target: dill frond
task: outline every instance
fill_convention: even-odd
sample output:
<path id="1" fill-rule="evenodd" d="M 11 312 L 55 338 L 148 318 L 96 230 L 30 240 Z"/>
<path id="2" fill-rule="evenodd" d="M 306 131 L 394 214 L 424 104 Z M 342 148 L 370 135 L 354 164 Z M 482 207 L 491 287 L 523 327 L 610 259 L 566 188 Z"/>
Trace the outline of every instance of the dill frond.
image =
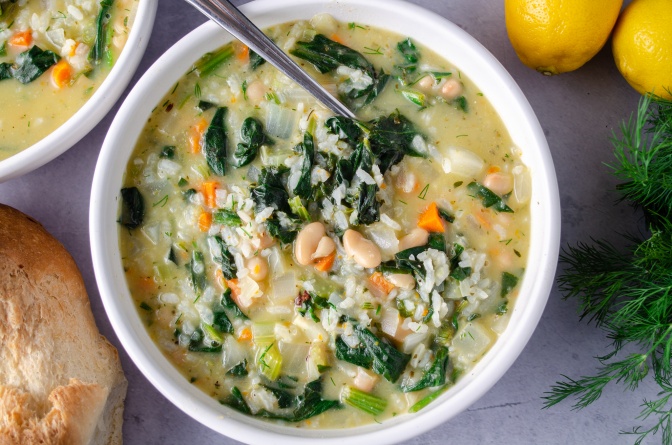
<path id="1" fill-rule="evenodd" d="M 654 419 L 655 423 L 649 428 L 638 426 L 622 433 L 636 436 L 635 444 L 641 444 L 645 438 L 660 433 L 664 445 L 672 445 L 672 172 L 672 102 L 656 97 L 646 97 L 641 100 L 636 117 L 621 126 L 622 138 L 613 140 L 616 163 L 609 166 L 615 175 L 623 180 L 617 187 L 624 199 L 644 209 L 651 234 L 646 238 L 622 234 L 628 246 L 620 250 L 604 240 L 592 240 L 591 244 L 581 243 L 563 249 L 559 261 L 565 266 L 557 280 L 564 298 L 577 298 L 580 304 L 580 317 L 596 324 L 611 341 L 611 349 L 598 359 L 599 364 L 594 375 L 573 379 L 563 374 L 564 380 L 553 385 L 543 398 L 546 409 L 568 398 L 575 399 L 573 409 L 584 408 L 599 399 L 604 388 L 612 382 L 634 391 L 643 379 L 649 376 L 661 387 L 656 400 L 644 400 L 638 421 Z M 618 359 L 619 354 L 626 345 L 639 351 Z"/>
<path id="2" fill-rule="evenodd" d="M 616 163 L 606 165 L 612 169 L 615 176 L 624 181 L 616 187 L 622 194 L 622 198 L 653 212 L 669 219 L 672 206 L 672 101 L 654 96 L 646 96 L 640 102 L 636 117 L 632 117 L 621 125 L 621 138 L 612 138 Z"/>

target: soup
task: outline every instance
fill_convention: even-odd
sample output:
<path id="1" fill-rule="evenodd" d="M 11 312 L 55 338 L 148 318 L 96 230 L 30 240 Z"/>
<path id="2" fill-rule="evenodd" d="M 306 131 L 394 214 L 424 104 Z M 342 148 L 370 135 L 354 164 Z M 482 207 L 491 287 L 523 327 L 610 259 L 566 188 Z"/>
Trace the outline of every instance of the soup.
<path id="1" fill-rule="evenodd" d="M 0 160 L 6 159 L 43 139 L 70 118 L 93 94 L 106 77 L 125 44 L 139 0 L 86 1 L 66 0 L 0 0 L 0 101 L 3 105 L 0 117 Z"/>
<path id="2" fill-rule="evenodd" d="M 186 379 L 217 400 L 247 414 L 304 428 L 346 428 L 421 410 L 476 364 L 505 329 L 525 268 L 528 248 L 530 177 L 498 116 L 483 95 L 457 68 L 411 39 L 357 23 L 339 23 L 326 14 L 312 19 L 270 28 L 266 32 L 321 82 L 357 112 L 357 121 L 332 115 L 307 94 L 238 41 L 199 59 L 154 109 L 129 160 L 120 199 L 120 249 L 129 289 L 152 339 Z"/>

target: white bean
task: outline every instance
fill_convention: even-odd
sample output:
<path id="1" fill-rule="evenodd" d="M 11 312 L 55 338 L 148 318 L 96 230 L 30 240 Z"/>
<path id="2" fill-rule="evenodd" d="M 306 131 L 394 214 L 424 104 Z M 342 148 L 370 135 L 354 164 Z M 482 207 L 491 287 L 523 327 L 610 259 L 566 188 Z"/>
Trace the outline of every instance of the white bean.
<path id="1" fill-rule="evenodd" d="M 247 86 L 246 93 L 248 100 L 254 105 L 258 105 L 262 100 L 265 96 L 267 89 L 266 85 L 261 81 L 258 80 L 251 83 Z"/>
<path id="2" fill-rule="evenodd" d="M 252 258 L 247 262 L 246 266 L 249 272 L 249 277 L 258 282 L 264 280 L 268 273 L 268 265 L 265 259 L 261 257 L 257 256 Z"/>
<path id="3" fill-rule="evenodd" d="M 322 258 L 326 257 L 336 250 L 336 245 L 334 241 L 330 237 L 325 235 L 320 240 L 317 246 L 316 251 L 312 254 L 312 258 L 315 259 Z"/>
<path id="4" fill-rule="evenodd" d="M 349 228 L 343 235 L 343 244 L 346 254 L 351 257 L 361 266 L 365 268 L 370 268 L 377 267 L 382 261 L 381 253 L 377 246 L 371 241 L 365 238 L 358 232 Z"/>
<path id="5" fill-rule="evenodd" d="M 415 228 L 406 235 L 399 240 L 399 250 L 401 251 L 409 248 L 421 246 L 427 244 L 429 237 L 429 232 L 421 228 Z"/>
<path id="6" fill-rule="evenodd" d="M 448 100 L 452 100 L 456 98 L 462 94 L 462 85 L 458 80 L 454 79 L 447 79 L 443 84 L 440 89 L 440 95 L 444 98 Z"/>
<path id="7" fill-rule="evenodd" d="M 502 195 L 509 193 L 513 188 L 514 183 L 512 175 L 508 173 L 502 172 L 489 173 L 484 179 L 483 185 L 492 191 L 497 194 Z"/>
<path id="8" fill-rule="evenodd" d="M 320 222 L 314 222 L 305 226 L 298 234 L 295 242 L 294 251 L 297 261 L 302 265 L 309 265 L 313 263 L 314 259 L 312 256 L 317 250 L 320 240 L 325 236 L 326 232 L 325 226 Z"/>
<path id="9" fill-rule="evenodd" d="M 367 392 L 371 392 L 378 381 L 378 376 L 375 374 L 363 368 L 358 367 L 356 376 L 353 380 L 353 386 L 362 391 Z"/>
<path id="10" fill-rule="evenodd" d="M 417 84 L 418 88 L 423 91 L 427 92 L 431 90 L 435 85 L 435 83 L 434 79 L 432 75 L 426 75 L 419 80 Z"/>
<path id="11" fill-rule="evenodd" d="M 385 277 L 387 280 L 395 286 L 404 289 L 409 289 L 409 290 L 414 288 L 416 283 L 414 278 L 411 274 L 399 273 L 390 274 Z"/>

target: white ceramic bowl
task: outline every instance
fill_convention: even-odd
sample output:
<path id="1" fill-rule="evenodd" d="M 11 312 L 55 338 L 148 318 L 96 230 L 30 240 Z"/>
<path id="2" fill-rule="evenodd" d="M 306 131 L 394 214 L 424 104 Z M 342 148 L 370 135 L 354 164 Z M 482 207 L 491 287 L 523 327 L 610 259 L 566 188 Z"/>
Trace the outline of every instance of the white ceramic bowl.
<path id="1" fill-rule="evenodd" d="M 25 174 L 49 162 L 70 148 L 91 131 L 104 117 L 120 97 L 133 76 L 144 53 L 152 30 L 157 8 L 158 0 L 140 0 L 134 22 L 125 45 L 112 69 L 101 85 L 86 103 L 70 118 L 58 128 L 43 139 L 22 151 L 0 162 L 0 182 Z"/>
<path id="2" fill-rule="evenodd" d="M 530 338 L 542 314 L 553 282 L 559 248 L 560 216 L 556 176 L 547 143 L 534 112 L 514 81 L 496 59 L 474 39 L 453 23 L 410 3 L 388 0 L 283 0 L 263 0 L 250 3 L 241 8 L 261 28 L 297 19 L 308 19 L 317 13 L 328 12 L 341 21 L 368 24 L 392 30 L 411 37 L 432 49 L 455 65 L 477 85 L 499 113 L 532 173 L 533 187 L 529 260 L 517 302 L 512 312 L 508 328 L 481 361 L 452 388 L 417 414 L 399 416 L 383 423 L 343 430 L 306 430 L 280 426 L 246 416 L 223 406 L 189 383 L 165 358 L 149 337 L 127 289 L 118 246 L 118 197 L 126 165 L 137 138 L 153 108 L 199 56 L 226 43 L 231 37 L 211 23 L 206 23 L 181 40 L 152 66 L 128 96 L 111 127 L 103 146 L 94 177 L 90 209 L 90 232 L 94 268 L 103 302 L 116 333 L 132 359 L 149 380 L 174 404 L 198 421 L 223 434 L 247 443 L 298 444 L 379 444 L 397 442 L 422 433 L 444 422 L 464 410 L 490 389 L 514 362 Z"/>

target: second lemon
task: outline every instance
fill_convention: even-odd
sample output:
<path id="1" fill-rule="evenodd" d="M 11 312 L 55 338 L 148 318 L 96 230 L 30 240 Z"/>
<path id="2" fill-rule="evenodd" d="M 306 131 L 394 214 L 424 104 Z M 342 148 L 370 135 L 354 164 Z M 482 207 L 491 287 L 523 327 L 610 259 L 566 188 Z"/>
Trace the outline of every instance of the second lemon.
<path id="1" fill-rule="evenodd" d="M 507 31 L 512 44 L 518 56 L 525 65 L 547 75 L 551 75 L 575 70 L 586 63 L 604 46 L 617 19 L 624 0 L 505 0 L 505 16 Z"/>

